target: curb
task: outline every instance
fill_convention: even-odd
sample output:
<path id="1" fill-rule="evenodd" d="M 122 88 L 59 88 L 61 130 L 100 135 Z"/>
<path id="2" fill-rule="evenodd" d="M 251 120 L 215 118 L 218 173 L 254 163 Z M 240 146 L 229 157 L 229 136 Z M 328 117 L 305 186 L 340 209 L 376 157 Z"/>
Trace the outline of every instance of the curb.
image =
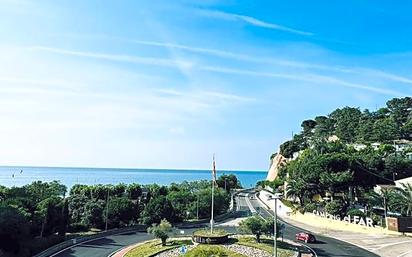
<path id="1" fill-rule="evenodd" d="M 145 241 L 133 244 L 123 247 L 109 254 L 107 257 L 111 257 L 116 255 L 118 253 L 128 248 L 130 248 L 129 250 L 120 256 L 118 257 L 124 257 L 128 252 L 132 250 L 136 247 L 150 241 L 157 240 L 155 239 L 150 239 Z M 163 252 L 168 251 L 173 249 L 166 249 L 162 251 L 154 254 L 149 256 L 154 256 Z M 171 240 L 175 239 L 188 238 L 188 239 L 191 237 L 187 237 L 187 236 L 185 237 L 180 237 L 170 238 Z"/>

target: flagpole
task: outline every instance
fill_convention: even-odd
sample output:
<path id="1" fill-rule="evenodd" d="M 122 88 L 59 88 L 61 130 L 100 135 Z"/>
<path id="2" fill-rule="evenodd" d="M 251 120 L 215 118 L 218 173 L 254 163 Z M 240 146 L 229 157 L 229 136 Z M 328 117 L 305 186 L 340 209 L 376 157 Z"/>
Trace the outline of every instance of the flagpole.
<path id="1" fill-rule="evenodd" d="M 211 234 L 213 234 L 214 218 L 214 187 L 216 175 L 215 164 L 215 157 L 213 154 L 213 163 L 212 180 L 212 195 L 211 212 L 211 218 L 210 222 L 211 228 Z"/>

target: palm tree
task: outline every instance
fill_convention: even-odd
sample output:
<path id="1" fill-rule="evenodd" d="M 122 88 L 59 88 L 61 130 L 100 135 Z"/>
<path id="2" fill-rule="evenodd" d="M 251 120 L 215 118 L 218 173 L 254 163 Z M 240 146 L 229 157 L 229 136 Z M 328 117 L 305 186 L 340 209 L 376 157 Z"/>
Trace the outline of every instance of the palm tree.
<path id="1" fill-rule="evenodd" d="M 286 194 L 288 198 L 293 198 L 294 201 L 296 201 L 296 199 L 299 199 L 300 205 L 303 206 L 303 201 L 304 191 L 303 189 L 304 185 L 301 181 L 295 180 L 290 180 L 287 185 Z"/>
<path id="2" fill-rule="evenodd" d="M 382 188 L 379 193 L 378 193 L 374 191 L 369 192 L 368 195 L 369 202 L 372 207 L 375 206 L 383 207 L 384 208 L 384 212 L 385 220 L 386 221 L 387 214 L 388 208 L 388 199 L 391 198 L 391 190 L 387 188 Z"/>
<path id="3" fill-rule="evenodd" d="M 402 187 L 403 188 L 398 188 L 398 187 L 393 190 L 393 201 L 392 205 L 397 209 L 403 214 L 406 214 L 406 216 L 411 216 L 412 214 L 412 184 L 401 183 Z"/>

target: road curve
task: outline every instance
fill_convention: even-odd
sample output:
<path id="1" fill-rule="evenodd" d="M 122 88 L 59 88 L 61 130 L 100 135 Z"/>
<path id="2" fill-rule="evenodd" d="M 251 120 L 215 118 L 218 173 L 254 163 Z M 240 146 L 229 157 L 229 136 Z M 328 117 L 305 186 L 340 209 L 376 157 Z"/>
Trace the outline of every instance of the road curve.
<path id="1" fill-rule="evenodd" d="M 317 234 L 315 235 L 319 243 L 311 244 L 305 244 L 316 252 L 317 256 L 322 257 L 379 257 L 379 256 L 366 250 L 351 244 L 342 241 Z M 256 197 L 254 191 L 250 191 L 250 195 L 252 195 L 254 199 L 249 199 L 250 203 L 257 211 L 262 217 L 267 218 L 273 218 L 273 213 L 267 209 L 265 205 L 260 202 Z M 290 240 L 295 240 L 295 235 L 298 233 L 306 230 L 300 228 L 289 224 L 283 221 L 280 221 L 285 224 L 284 237 Z M 315 234 L 309 231 L 308 232 Z"/>
<path id="2" fill-rule="evenodd" d="M 83 243 L 77 245 L 68 249 L 61 251 L 61 252 L 51 256 L 52 257 L 108 257 L 111 253 L 131 244 L 151 239 L 153 238 L 150 234 L 139 232 L 126 232 L 128 233 L 123 233 L 106 237 Z"/>
<path id="3" fill-rule="evenodd" d="M 139 232 L 127 232 L 106 237 L 82 243 L 51 256 L 52 257 L 106 257 L 118 250 L 129 245 L 148 240 L 153 238 L 150 234 Z M 317 234 L 316 236 L 320 243 L 308 245 L 317 252 L 317 256 L 322 257 L 326 256 L 335 257 L 377 257 L 378 255 L 369 252 L 356 246 L 331 238 L 325 237 Z M 263 204 L 254 197 L 251 199 L 246 199 L 247 193 L 243 194 L 240 194 L 237 200 L 237 210 L 242 211 L 249 210 L 251 206 L 253 210 L 254 208 L 262 217 L 269 218 L 273 217 L 271 212 L 267 210 Z M 284 237 L 291 240 L 294 240 L 295 234 L 304 230 L 290 225 L 286 223 L 286 227 Z M 184 229 L 186 235 L 190 235 L 196 229 Z M 235 228 L 231 227 L 225 228 L 230 232 L 234 232 Z M 254 195 L 254 191 L 250 191 L 250 195 Z M 176 234 L 179 234 L 178 230 Z"/>

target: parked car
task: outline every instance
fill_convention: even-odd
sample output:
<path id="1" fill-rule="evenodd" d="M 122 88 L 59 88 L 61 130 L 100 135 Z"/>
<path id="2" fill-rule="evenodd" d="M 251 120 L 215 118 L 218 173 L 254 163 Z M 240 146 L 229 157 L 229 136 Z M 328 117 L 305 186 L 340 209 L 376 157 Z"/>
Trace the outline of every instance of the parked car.
<path id="1" fill-rule="evenodd" d="M 303 232 L 299 232 L 301 233 L 296 234 L 296 240 L 304 241 L 306 243 L 315 243 L 316 241 L 316 239 L 314 235 L 309 233 Z"/>

